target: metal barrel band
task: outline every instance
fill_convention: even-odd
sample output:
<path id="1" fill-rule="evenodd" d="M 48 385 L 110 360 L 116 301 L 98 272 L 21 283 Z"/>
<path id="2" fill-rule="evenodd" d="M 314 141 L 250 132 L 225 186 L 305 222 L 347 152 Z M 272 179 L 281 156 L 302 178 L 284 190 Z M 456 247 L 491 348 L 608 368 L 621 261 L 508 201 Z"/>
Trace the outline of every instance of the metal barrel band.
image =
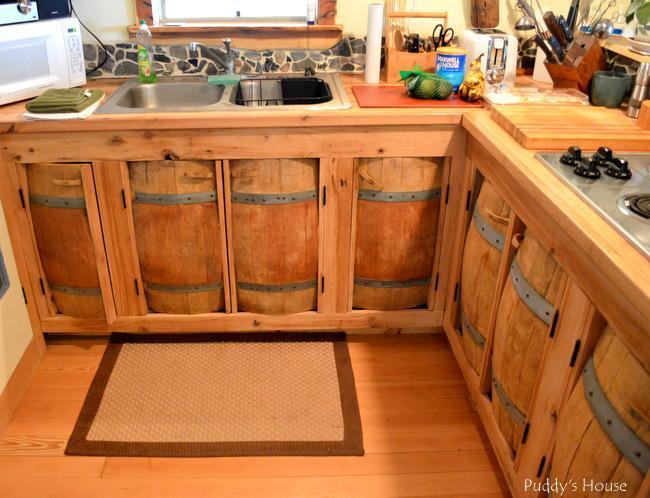
<path id="1" fill-rule="evenodd" d="M 223 284 L 220 282 L 216 282 L 205 284 L 183 285 L 173 285 L 145 282 L 145 288 L 150 291 L 166 293 L 180 294 L 197 293 L 215 291 L 223 289 Z"/>
<path id="2" fill-rule="evenodd" d="M 467 331 L 471 339 L 475 342 L 478 347 L 482 350 L 484 349 L 486 340 L 484 336 L 479 333 L 477 329 L 473 326 L 469 320 L 469 317 L 463 312 L 461 312 L 461 317 L 462 323 Z"/>
<path id="3" fill-rule="evenodd" d="M 253 292 L 290 292 L 311 289 L 315 289 L 317 286 L 317 280 L 309 280 L 309 281 L 281 284 L 262 284 L 243 282 L 237 282 L 236 284 L 238 289 Z"/>
<path id="4" fill-rule="evenodd" d="M 503 388 L 495 373 L 494 368 L 492 370 L 492 378 L 494 389 L 506 410 L 517 424 L 522 427 L 525 425 L 526 416 L 511 400 Z"/>
<path id="5" fill-rule="evenodd" d="M 511 264 L 510 273 L 510 277 L 514 287 L 519 297 L 538 318 L 548 325 L 551 323 L 554 313 L 554 306 L 536 291 L 527 281 L 524 277 L 518 264 L 516 256 Z"/>
<path id="6" fill-rule="evenodd" d="M 441 189 L 436 189 L 408 192 L 389 192 L 369 190 L 360 189 L 358 196 L 359 200 L 378 202 L 394 202 L 398 203 L 424 201 L 438 199 L 441 195 Z"/>
<path id="7" fill-rule="evenodd" d="M 216 201 L 217 197 L 216 191 L 209 191 L 207 192 L 201 192 L 182 194 L 163 194 L 136 192 L 135 195 L 135 202 L 142 204 L 165 205 L 183 205 L 192 204 L 211 203 Z"/>
<path id="8" fill-rule="evenodd" d="M 379 280 L 359 278 L 355 277 L 354 280 L 354 285 L 358 285 L 363 287 L 384 288 L 408 288 L 428 285 L 431 279 L 427 278 L 410 280 Z"/>
<path id="9" fill-rule="evenodd" d="M 246 193 L 233 192 L 231 198 L 233 203 L 242 204 L 265 205 L 275 205 L 300 203 L 317 200 L 319 191 L 313 190 L 311 191 L 297 192 L 264 194 Z"/>
<path id="10" fill-rule="evenodd" d="M 81 197 L 82 198 L 55 197 L 30 194 L 29 197 L 29 203 L 53 208 L 74 209 L 83 209 L 86 207 L 85 198 Z"/>
<path id="11" fill-rule="evenodd" d="M 479 234 L 492 246 L 502 253 L 504 246 L 504 235 L 497 230 L 482 217 L 477 205 L 474 210 L 473 217 L 474 222 Z"/>
<path id="12" fill-rule="evenodd" d="M 54 284 L 49 284 L 49 286 L 52 291 L 66 294 L 70 295 L 81 296 L 93 297 L 101 295 L 101 288 L 81 288 L 62 285 Z"/>
<path id="13" fill-rule="evenodd" d="M 592 357 L 590 357 L 583 370 L 583 382 L 586 398 L 596 419 L 607 436 L 625 458 L 645 477 L 650 467 L 650 447 L 640 438 L 633 431 L 620 416 L 607 397 L 597 377 Z"/>

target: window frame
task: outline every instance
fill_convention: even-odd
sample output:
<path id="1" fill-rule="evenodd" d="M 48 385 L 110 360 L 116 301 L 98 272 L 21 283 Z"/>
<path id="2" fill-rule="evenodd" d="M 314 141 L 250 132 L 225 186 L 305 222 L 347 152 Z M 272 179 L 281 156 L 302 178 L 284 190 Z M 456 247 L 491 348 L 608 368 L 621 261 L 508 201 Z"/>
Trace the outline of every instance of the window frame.
<path id="1" fill-rule="evenodd" d="M 311 26 L 305 23 L 275 23 L 267 21 L 262 23 L 244 22 L 225 22 L 217 23 L 205 21 L 201 22 L 181 23 L 159 25 L 159 6 L 157 0 L 134 0 L 137 21 L 145 19 L 157 43 L 166 44 L 183 44 L 189 41 L 198 41 L 204 43 L 220 43 L 222 38 L 227 37 L 232 39 L 235 46 L 256 50 L 291 48 L 300 49 L 328 49 L 342 40 L 343 26 L 336 24 L 337 0 L 318 0 L 317 23 Z M 129 38 L 133 41 L 139 28 L 137 23 L 127 27 Z"/>
<path id="2" fill-rule="evenodd" d="M 231 17 L 211 17 L 189 18 L 181 18 L 165 17 L 165 2 L 168 0 L 156 0 L 160 6 L 159 24 L 164 25 L 167 23 L 176 23 L 199 24 L 203 23 L 216 24 L 245 24 L 249 23 L 260 24 L 307 24 L 307 19 L 306 15 L 302 17 L 239 17 L 235 16 Z"/>
<path id="3" fill-rule="evenodd" d="M 159 6 L 157 0 L 134 0 L 136 15 L 136 25 L 142 18 L 151 26 L 159 26 L 160 13 L 158 12 Z M 337 0 L 319 0 L 318 7 L 316 25 L 336 25 L 336 16 Z M 260 24 L 259 22 L 254 22 L 250 17 L 244 20 L 236 22 L 246 26 L 247 23 Z M 200 25 L 203 23 L 215 23 L 215 21 L 202 20 L 198 22 L 192 19 L 191 24 Z M 267 17 L 261 21 L 271 26 L 279 23 L 275 22 L 271 22 Z M 235 22 L 231 21 L 222 21 L 232 24 Z"/>

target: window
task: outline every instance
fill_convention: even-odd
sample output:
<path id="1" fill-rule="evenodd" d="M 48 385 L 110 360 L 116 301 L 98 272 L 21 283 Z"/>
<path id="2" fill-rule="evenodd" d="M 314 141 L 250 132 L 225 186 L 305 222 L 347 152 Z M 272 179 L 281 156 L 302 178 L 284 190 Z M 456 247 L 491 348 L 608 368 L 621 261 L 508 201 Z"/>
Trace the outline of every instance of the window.
<path id="1" fill-rule="evenodd" d="M 239 21 L 248 22 L 262 22 L 266 21 L 285 22 L 306 22 L 307 16 L 308 4 L 316 6 L 315 0 L 282 0 L 281 2 L 265 0 L 246 0 L 230 1 L 208 0 L 194 0 L 190 2 L 186 0 L 161 0 L 160 23 L 186 21 L 192 21 L 235 22 Z"/>

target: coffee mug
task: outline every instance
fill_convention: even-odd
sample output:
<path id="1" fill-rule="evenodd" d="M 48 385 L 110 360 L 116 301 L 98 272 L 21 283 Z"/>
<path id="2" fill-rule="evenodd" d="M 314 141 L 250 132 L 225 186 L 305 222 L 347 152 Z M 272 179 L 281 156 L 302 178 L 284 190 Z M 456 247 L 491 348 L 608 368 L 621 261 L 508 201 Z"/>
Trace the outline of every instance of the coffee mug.
<path id="1" fill-rule="evenodd" d="M 609 71 L 598 71 L 594 73 L 591 86 L 591 103 L 595 106 L 603 106 L 609 108 L 618 108 L 621 104 L 630 88 L 632 81 L 631 76 L 623 72 Z"/>

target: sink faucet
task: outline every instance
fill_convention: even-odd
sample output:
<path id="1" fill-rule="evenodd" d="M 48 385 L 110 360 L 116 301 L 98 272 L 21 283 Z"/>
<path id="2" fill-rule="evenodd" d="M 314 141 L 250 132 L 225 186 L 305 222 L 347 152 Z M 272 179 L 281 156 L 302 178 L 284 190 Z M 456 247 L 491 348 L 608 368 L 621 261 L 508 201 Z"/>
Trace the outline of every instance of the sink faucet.
<path id="1" fill-rule="evenodd" d="M 227 38 L 222 40 L 225 48 L 225 53 L 216 49 L 207 46 L 201 43 L 194 41 L 190 42 L 189 45 L 190 52 L 198 53 L 198 49 L 199 47 L 210 54 L 210 58 L 224 69 L 225 69 L 227 74 L 234 74 L 235 70 L 235 53 L 232 49 L 232 44 L 231 39 Z"/>

